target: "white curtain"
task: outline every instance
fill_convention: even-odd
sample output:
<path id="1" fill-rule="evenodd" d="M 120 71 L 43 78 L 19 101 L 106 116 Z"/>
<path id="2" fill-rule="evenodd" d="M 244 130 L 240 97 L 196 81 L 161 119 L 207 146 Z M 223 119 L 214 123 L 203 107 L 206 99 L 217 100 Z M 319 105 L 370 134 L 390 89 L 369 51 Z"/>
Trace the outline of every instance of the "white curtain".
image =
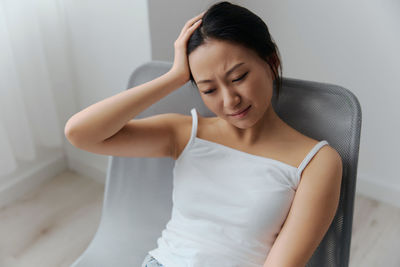
<path id="1" fill-rule="evenodd" d="M 62 27 L 63 20 L 61 2 L 45 0 L 0 0 L 0 183 L 9 178 L 21 168 L 26 168 L 26 162 L 34 162 L 40 154 L 42 148 L 63 147 L 63 130 L 56 104 L 56 75 L 57 55 L 65 52 L 65 44 L 61 41 L 66 30 Z"/>

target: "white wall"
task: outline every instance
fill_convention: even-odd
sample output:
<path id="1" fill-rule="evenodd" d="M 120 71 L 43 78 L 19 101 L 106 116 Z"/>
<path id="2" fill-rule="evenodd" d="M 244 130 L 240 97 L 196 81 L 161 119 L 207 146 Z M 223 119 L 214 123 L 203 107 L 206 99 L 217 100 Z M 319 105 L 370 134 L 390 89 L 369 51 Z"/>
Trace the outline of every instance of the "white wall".
<path id="1" fill-rule="evenodd" d="M 400 91 L 396 89 L 400 83 L 399 67 L 400 55 L 398 48 L 400 47 L 400 2 L 396 0 L 370 1 L 355 0 L 351 1 L 340 0 L 332 2 L 313 0 L 299 1 L 277 0 L 264 1 L 256 0 L 231 1 L 246 7 L 261 17 L 266 23 L 281 52 L 283 64 L 283 76 L 336 84 L 351 90 L 359 99 L 362 110 L 362 127 L 356 192 L 400 207 L 400 181 L 397 172 L 397 152 L 400 148 L 400 141 L 397 137 L 400 127 L 398 118 L 400 113 L 396 108 Z M 149 9 L 153 59 L 173 61 L 173 43 L 178 36 L 183 24 L 190 18 L 206 9 L 212 1 L 173 1 L 149 0 Z"/>
<path id="2" fill-rule="evenodd" d="M 126 89 L 129 76 L 135 68 L 144 63 L 151 60 L 151 48 L 149 30 L 147 1 L 143 0 L 137 1 L 97 1 L 93 0 L 85 1 L 66 1 L 60 0 L 60 4 L 65 7 L 66 24 L 68 29 L 68 39 L 70 44 L 71 67 L 73 74 L 74 88 L 69 88 L 70 94 L 74 94 L 74 101 L 70 101 L 68 106 L 61 103 L 67 118 L 64 123 L 75 113 L 95 103 L 120 92 Z M 66 148 L 69 168 L 96 179 L 101 182 L 105 182 L 108 156 L 90 153 L 76 148 L 66 141 Z"/>

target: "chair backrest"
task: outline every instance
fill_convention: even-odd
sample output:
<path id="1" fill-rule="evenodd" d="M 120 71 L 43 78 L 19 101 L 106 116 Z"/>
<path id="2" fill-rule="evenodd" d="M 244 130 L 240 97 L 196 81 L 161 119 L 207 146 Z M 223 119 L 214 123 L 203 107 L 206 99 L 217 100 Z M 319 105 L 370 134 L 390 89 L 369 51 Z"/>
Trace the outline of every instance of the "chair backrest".
<path id="1" fill-rule="evenodd" d="M 170 158 L 135 158 L 110 156 L 109 158 L 102 215 L 98 230 L 85 252 L 78 258 L 72 266 L 96 267 L 107 266 L 140 266 L 148 251 L 157 247 L 156 242 L 171 217 L 173 176 L 172 171 L 174 160 Z M 285 122 L 306 135 L 319 140 L 325 140 L 340 153 L 343 160 L 343 176 L 340 201 L 335 218 L 322 241 L 308 263 L 307 267 L 348 267 L 353 216 L 353 212 L 361 126 L 361 108 L 355 95 L 345 88 L 335 85 L 288 78 L 284 78 L 278 102 L 275 93 L 272 101 L 275 111 Z M 183 86 L 151 106 L 135 118 L 141 118 L 163 113 L 180 113 L 190 116 L 190 110 L 194 107 L 202 116 L 209 117 L 216 116 L 204 105 L 197 89 L 188 82 Z M 127 88 L 131 88 L 151 80 L 167 72 L 172 66 L 172 62 L 152 61 L 139 66 L 131 75 Z"/>

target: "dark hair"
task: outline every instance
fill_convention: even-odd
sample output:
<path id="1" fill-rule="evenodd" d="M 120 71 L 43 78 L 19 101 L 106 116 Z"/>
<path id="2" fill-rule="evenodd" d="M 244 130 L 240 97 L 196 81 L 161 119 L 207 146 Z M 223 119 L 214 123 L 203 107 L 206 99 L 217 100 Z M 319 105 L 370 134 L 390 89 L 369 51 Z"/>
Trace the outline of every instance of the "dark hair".
<path id="1" fill-rule="evenodd" d="M 206 41 L 211 39 L 227 41 L 244 46 L 254 51 L 264 60 L 268 63 L 274 74 L 274 88 L 276 88 L 277 97 L 279 97 L 279 90 L 282 84 L 282 66 L 279 51 L 269 32 L 268 28 L 264 21 L 255 14 L 243 7 L 224 1 L 216 3 L 209 8 L 203 16 L 202 23 L 193 33 L 189 39 L 187 45 L 187 56 Z M 190 79 L 192 84 L 196 85 L 191 72 Z M 280 69 L 281 75 L 279 75 L 278 69 Z"/>

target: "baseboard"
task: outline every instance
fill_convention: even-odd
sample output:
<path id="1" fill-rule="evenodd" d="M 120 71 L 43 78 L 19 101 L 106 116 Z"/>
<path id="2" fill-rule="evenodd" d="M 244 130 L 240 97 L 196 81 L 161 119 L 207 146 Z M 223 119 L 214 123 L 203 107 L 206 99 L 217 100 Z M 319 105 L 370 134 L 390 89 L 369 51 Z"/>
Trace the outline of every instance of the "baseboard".
<path id="1" fill-rule="evenodd" d="M 0 208 L 4 207 L 8 204 L 18 199 L 29 192 L 39 187 L 43 183 L 53 178 L 60 173 L 66 170 L 67 166 L 64 154 L 62 153 L 50 153 L 45 157 L 40 157 L 33 162 L 23 162 L 19 164 L 19 170 L 8 177 L 5 177 L 5 182 L 2 183 L 0 187 Z"/>

